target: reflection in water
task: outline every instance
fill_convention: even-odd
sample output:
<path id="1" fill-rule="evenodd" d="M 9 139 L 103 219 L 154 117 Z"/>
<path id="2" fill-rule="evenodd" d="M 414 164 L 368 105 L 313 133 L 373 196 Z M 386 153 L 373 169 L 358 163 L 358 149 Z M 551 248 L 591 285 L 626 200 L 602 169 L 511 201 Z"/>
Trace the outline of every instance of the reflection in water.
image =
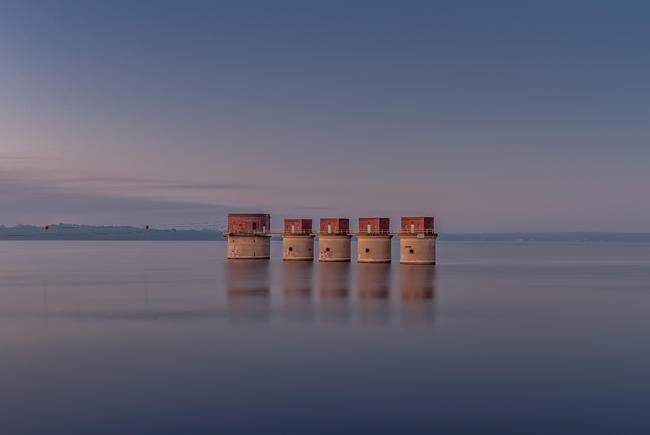
<path id="1" fill-rule="evenodd" d="M 400 265 L 400 288 L 401 310 L 402 323 L 405 325 L 419 325 L 432 323 L 434 318 L 433 308 L 435 269 L 435 265 Z"/>
<path id="2" fill-rule="evenodd" d="M 226 292 L 219 292 L 220 298 L 215 305 L 213 286 L 209 292 L 210 302 L 185 306 L 169 306 L 169 291 L 164 298 L 156 297 L 161 282 L 152 281 L 152 273 L 138 271 L 133 281 L 138 287 L 131 288 L 110 282 L 111 287 L 119 285 L 126 289 L 124 302 L 114 297 L 109 302 L 98 298 L 108 292 L 96 292 L 91 299 L 84 293 L 73 293 L 74 287 L 45 275 L 35 285 L 40 298 L 36 299 L 38 316 L 76 318 L 164 320 L 187 318 L 205 318 L 226 315 L 230 324 L 267 324 L 274 320 L 274 312 L 288 322 L 307 324 L 322 323 L 358 324 L 366 326 L 388 325 L 394 322 L 403 325 L 430 325 L 434 322 L 435 266 L 415 265 L 297 262 L 274 262 L 254 260 L 231 260 L 224 263 L 223 275 Z M 33 292 L 30 300 L 27 292 L 20 292 L 11 306 L 6 300 L 0 304 L 0 313 L 25 311 L 20 304 L 27 301 L 34 305 Z M 271 291 L 276 271 L 281 277 L 278 284 L 278 293 Z M 281 309 L 272 311 L 272 303 Z M 136 294 L 137 304 L 132 300 Z"/>
<path id="3" fill-rule="evenodd" d="M 312 296 L 312 284 L 314 263 L 310 261 L 284 261 L 282 266 L 283 272 L 284 310 L 285 320 L 295 322 L 312 322 L 314 319 L 314 310 Z"/>
<path id="4" fill-rule="evenodd" d="M 349 324 L 352 319 L 352 309 L 350 295 L 350 283 L 351 263 L 282 262 L 283 311 L 285 320 L 291 322 L 311 323 L 315 321 L 317 308 L 320 322 Z M 233 260 L 226 263 L 228 317 L 231 324 L 260 323 L 269 323 L 271 319 L 270 262 L 254 260 Z M 434 319 L 433 309 L 435 266 L 423 265 L 402 265 L 398 268 L 399 274 L 400 316 L 403 325 L 430 325 Z M 389 264 L 358 264 L 358 320 L 361 325 L 386 325 L 390 323 L 392 311 L 391 286 L 393 267 Z M 318 271 L 318 304 L 314 302 L 313 283 L 315 269 Z"/>
<path id="5" fill-rule="evenodd" d="M 379 264 L 359 263 L 357 267 L 358 273 L 359 315 L 359 321 L 363 324 L 380 325 L 388 324 L 390 320 L 390 302 L 389 297 L 391 268 L 391 264 Z"/>
<path id="6" fill-rule="evenodd" d="M 269 323 L 271 314 L 270 309 L 269 268 L 269 261 L 237 259 L 226 262 L 228 318 L 231 324 L 263 323 Z"/>
<path id="7" fill-rule="evenodd" d="M 147 271 L 145 271 L 143 275 L 144 295 L 144 303 L 145 309 L 149 309 L 150 304 L 149 285 L 149 275 Z"/>
<path id="8" fill-rule="evenodd" d="M 0 434 L 28 434 L 123 433 L 132 426 L 137 433 L 266 433 L 271 425 L 275 432 L 368 433 L 527 433 L 534 420 L 536 432 L 551 433 L 564 426 L 571 433 L 642 433 L 650 424 L 648 412 L 648 348 L 641 336 L 650 329 L 650 246 L 522 243 L 446 243 L 445 262 L 438 266 L 412 266 L 393 263 L 389 272 L 359 266 L 313 263 L 312 272 L 296 268 L 303 279 L 294 280 L 281 260 L 281 243 L 271 242 L 275 261 L 228 260 L 215 252 L 223 242 L 110 242 L 1 241 L 0 258 Z M 320 324 L 320 314 L 313 312 L 314 324 L 286 325 L 281 310 L 276 320 L 268 309 L 284 302 L 284 290 L 302 292 L 312 273 L 312 304 L 342 302 L 352 308 L 350 321 L 338 327 Z M 391 301 L 391 328 L 360 324 L 358 307 L 370 314 L 387 301 Z M 228 327 L 228 313 L 234 321 L 279 320 L 252 328 Z M 365 273 L 371 270 L 391 283 L 387 300 L 379 278 Z M 562 363 L 544 364 L 539 356 L 555 355 Z M 417 331 L 402 323 L 425 322 Z M 142 296 L 150 300 L 146 310 Z"/>
<path id="9" fill-rule="evenodd" d="M 321 320 L 325 323 L 347 323 L 350 319 L 349 284 L 350 263 L 344 262 L 324 262 L 319 264 L 319 279 L 318 279 L 320 302 L 320 312 Z"/>
<path id="10" fill-rule="evenodd" d="M 47 278 L 44 274 L 42 278 L 43 284 L 43 314 L 47 319 L 49 312 L 49 304 L 48 289 L 48 285 Z"/>

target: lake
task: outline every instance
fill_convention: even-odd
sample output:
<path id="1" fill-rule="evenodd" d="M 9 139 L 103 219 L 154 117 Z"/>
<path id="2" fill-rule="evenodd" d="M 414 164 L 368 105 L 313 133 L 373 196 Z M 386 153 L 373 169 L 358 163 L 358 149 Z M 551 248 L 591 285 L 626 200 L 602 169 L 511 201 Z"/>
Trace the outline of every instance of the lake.
<path id="1" fill-rule="evenodd" d="M 0 434 L 98 434 L 133 433 L 315 434 L 506 433 L 649 433 L 650 422 L 650 243 L 557 243 L 439 242 L 437 265 L 282 262 L 282 242 L 272 242 L 272 260 L 226 260 L 226 242 L 117 242 L 5 241 L 0 243 Z M 398 258 L 398 244 L 394 244 L 393 259 Z"/>

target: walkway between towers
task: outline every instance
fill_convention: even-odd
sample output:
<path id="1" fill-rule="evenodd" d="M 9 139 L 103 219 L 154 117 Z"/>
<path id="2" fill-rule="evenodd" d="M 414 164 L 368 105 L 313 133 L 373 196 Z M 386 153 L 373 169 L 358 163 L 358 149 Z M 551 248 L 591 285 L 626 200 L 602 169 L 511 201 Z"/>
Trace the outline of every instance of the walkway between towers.
<path id="1" fill-rule="evenodd" d="M 392 236 L 409 235 L 407 236 L 419 235 L 423 236 L 439 235 L 435 230 L 414 229 L 396 229 L 369 231 L 359 230 L 355 229 L 330 231 L 322 230 L 298 230 L 294 231 L 288 230 L 277 230 L 255 231 L 256 230 L 244 231 L 240 230 L 233 232 L 224 231 L 224 234 L 241 235 L 248 235 L 271 236 L 308 235 L 318 236 L 319 235 L 347 235 L 354 236 L 359 235 L 370 236 L 375 235 L 380 236 L 384 236 L 388 235 Z"/>

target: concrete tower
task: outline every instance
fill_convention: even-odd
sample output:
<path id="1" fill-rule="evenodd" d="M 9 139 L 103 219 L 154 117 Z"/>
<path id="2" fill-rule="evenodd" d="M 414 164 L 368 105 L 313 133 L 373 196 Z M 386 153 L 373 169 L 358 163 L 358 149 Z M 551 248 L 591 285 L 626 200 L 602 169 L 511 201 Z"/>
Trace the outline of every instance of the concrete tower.
<path id="1" fill-rule="evenodd" d="M 319 261 L 324 262 L 351 262 L 351 240 L 352 236 L 349 232 L 349 219 L 332 218 L 320 219 L 320 228 L 318 233 L 319 241 Z"/>
<path id="2" fill-rule="evenodd" d="M 314 242 L 315 234 L 312 233 L 312 223 L 311 219 L 285 219 L 284 223 L 284 227 L 282 235 L 283 239 L 283 260 L 290 261 L 313 261 L 314 257 Z"/>
<path id="3" fill-rule="evenodd" d="M 435 264 L 436 260 L 436 241 L 437 235 L 434 229 L 434 217 L 403 217 L 401 221 L 400 242 L 400 263 L 405 264 Z"/>
<path id="4" fill-rule="evenodd" d="M 228 214 L 228 231 L 222 235 L 228 239 L 228 259 L 270 259 L 270 253 L 270 214 L 245 214 Z"/>
<path id="5" fill-rule="evenodd" d="M 357 233 L 358 245 L 358 263 L 391 263 L 391 242 L 392 236 L 389 232 L 390 226 L 390 220 L 387 218 L 359 218 L 359 232 Z"/>

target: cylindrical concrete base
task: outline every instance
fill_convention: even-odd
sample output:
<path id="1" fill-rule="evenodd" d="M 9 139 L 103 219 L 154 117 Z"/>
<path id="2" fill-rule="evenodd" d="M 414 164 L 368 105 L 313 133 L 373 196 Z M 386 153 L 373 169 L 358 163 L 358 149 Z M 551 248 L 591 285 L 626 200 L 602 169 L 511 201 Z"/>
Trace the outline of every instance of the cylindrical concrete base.
<path id="1" fill-rule="evenodd" d="M 391 263 L 391 235 L 369 235 L 357 234 L 358 244 L 358 263 Z"/>
<path id="2" fill-rule="evenodd" d="M 283 260 L 288 261 L 313 261 L 314 257 L 314 235 L 283 235 Z"/>
<path id="3" fill-rule="evenodd" d="M 319 261 L 324 262 L 351 262 L 351 241 L 352 235 L 339 234 L 337 235 L 332 234 L 324 235 L 319 235 Z"/>
<path id="4" fill-rule="evenodd" d="M 227 252 L 227 259 L 270 259 L 270 237 L 262 235 L 238 235 L 224 234 L 228 241 Z"/>
<path id="5" fill-rule="evenodd" d="M 436 235 L 425 235 L 407 234 L 409 235 L 402 234 L 400 237 L 400 264 L 436 264 Z"/>

